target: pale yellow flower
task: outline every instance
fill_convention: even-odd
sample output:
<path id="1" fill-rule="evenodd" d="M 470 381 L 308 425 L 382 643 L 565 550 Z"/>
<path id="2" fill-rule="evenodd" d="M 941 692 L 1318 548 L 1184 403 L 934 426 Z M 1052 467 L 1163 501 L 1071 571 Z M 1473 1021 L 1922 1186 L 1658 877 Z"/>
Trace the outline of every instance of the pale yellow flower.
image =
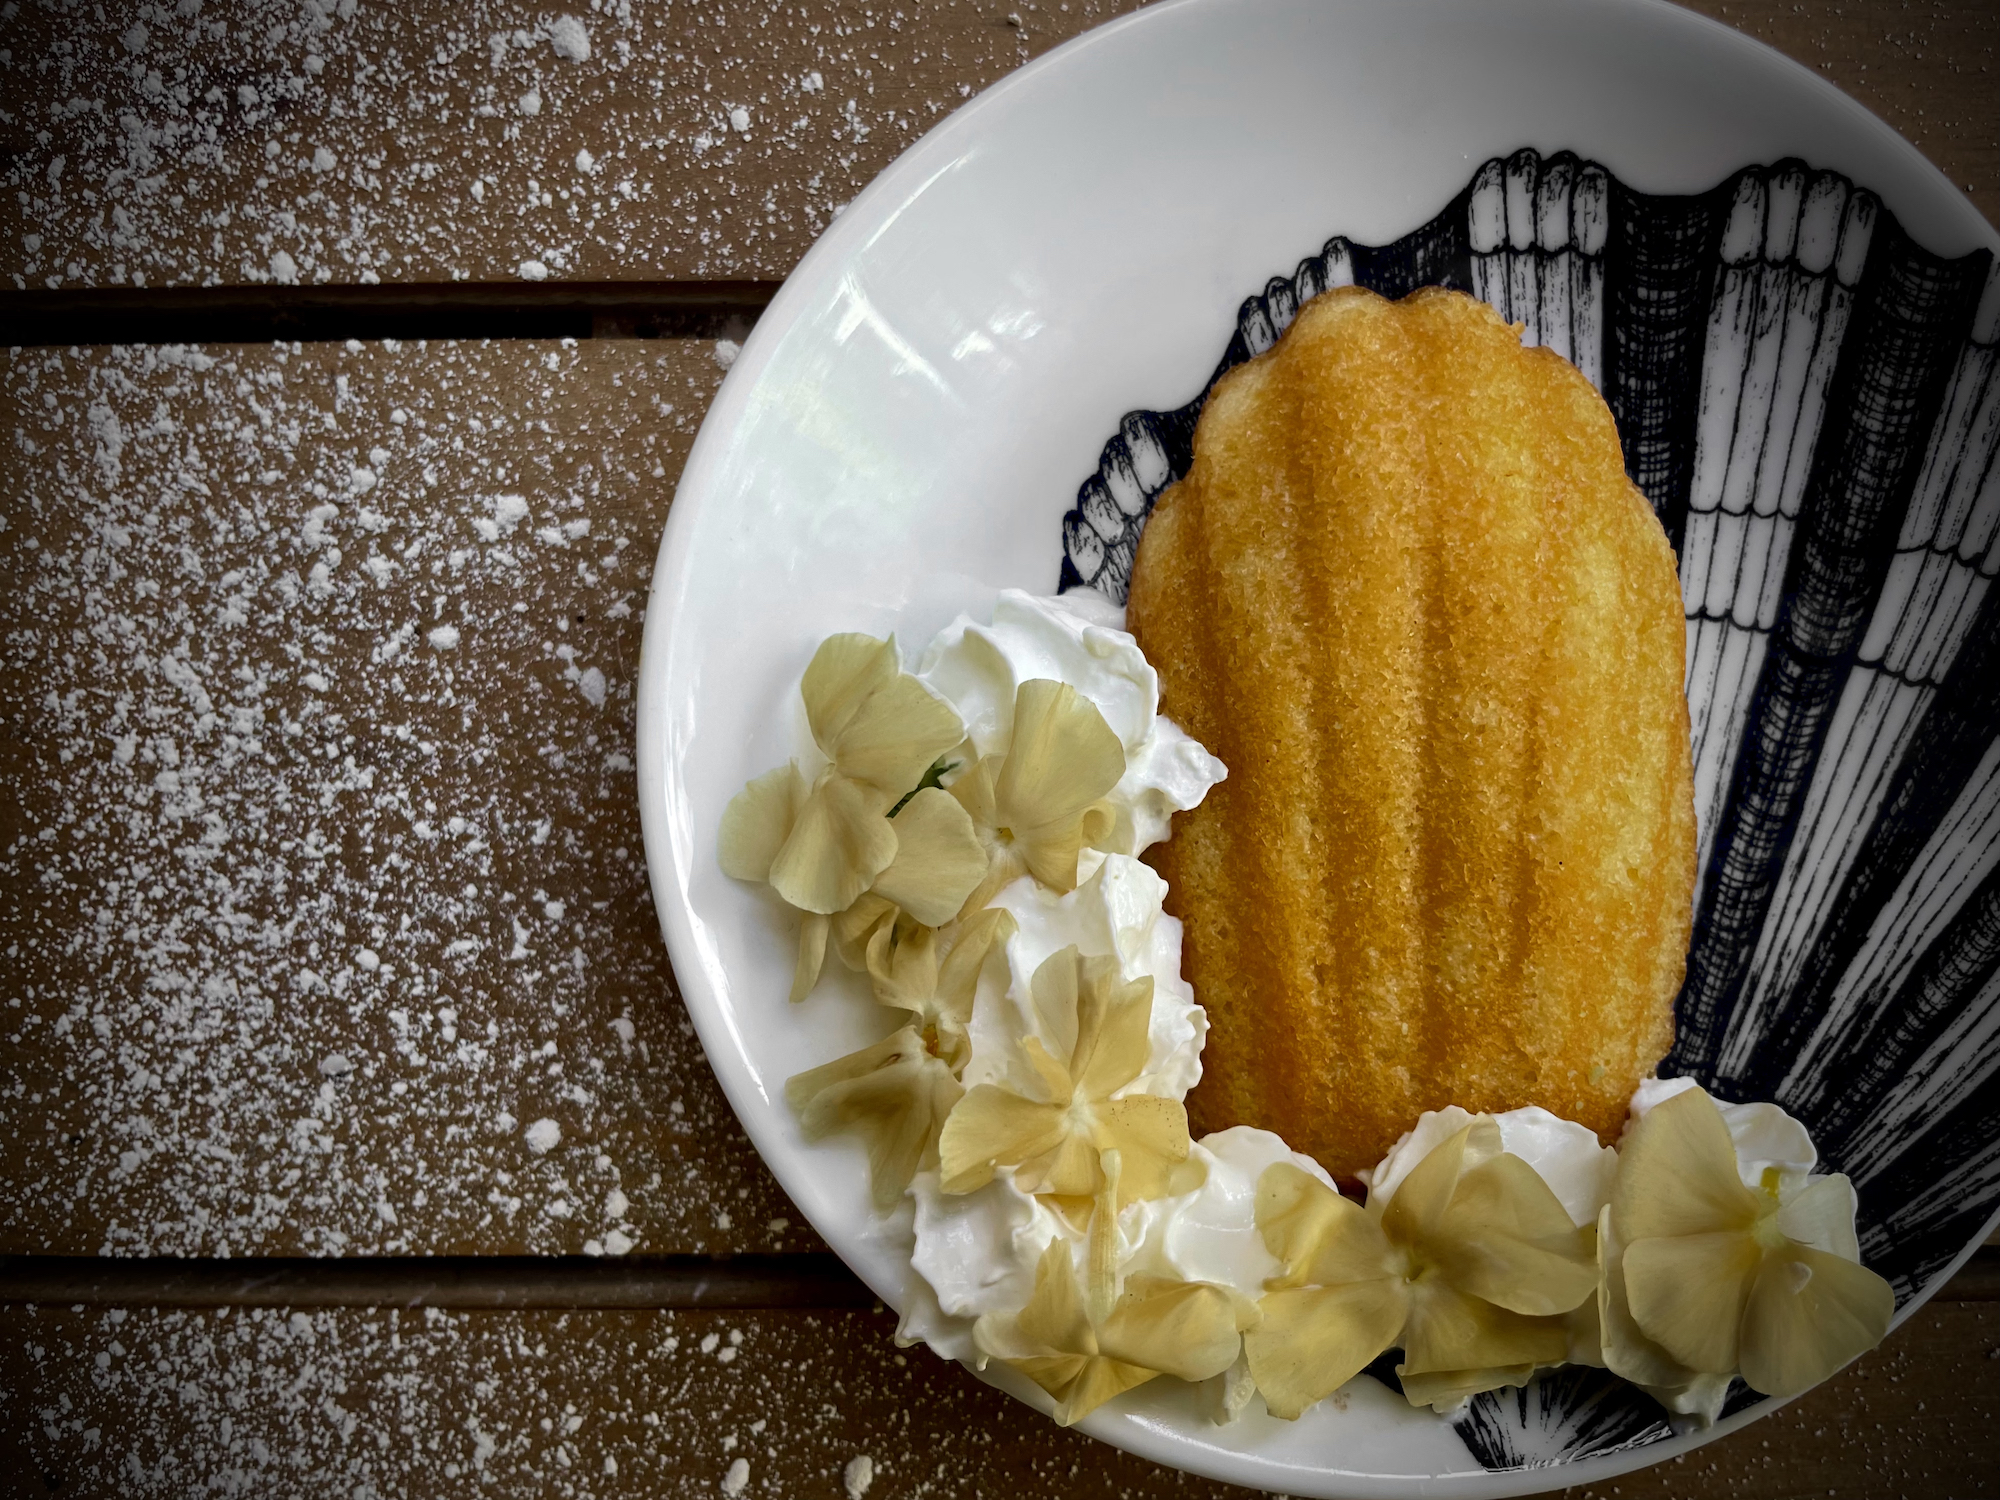
<path id="1" fill-rule="evenodd" d="M 846 633 L 823 641 L 802 679 L 801 692 L 814 740 L 829 762 L 809 786 L 795 762 L 752 780 L 725 810 L 717 842 L 720 864 L 734 878 L 768 882 L 781 898 L 804 914 L 792 996 L 795 1001 L 810 991 L 821 969 L 831 917 L 848 910 L 872 887 L 932 926 L 952 917 L 988 871 L 989 860 L 968 816 L 954 797 L 919 784 L 965 733 L 956 711 L 899 668 L 894 642 Z"/>
<path id="2" fill-rule="evenodd" d="M 1355 1206 L 1317 1178 L 1288 1163 L 1273 1164 L 1259 1180 L 1256 1218 L 1264 1243 L 1286 1269 L 1266 1284 L 1261 1323 L 1244 1335 L 1249 1367 L 1273 1414 L 1290 1420 L 1346 1382 L 1385 1350 L 1401 1344 L 1405 1358 L 1397 1368 L 1409 1401 L 1444 1408 L 1481 1391 L 1525 1382 L 1537 1366 L 1562 1362 L 1568 1349 L 1563 1316 L 1590 1297 L 1597 1282 L 1591 1247 L 1554 1194 L 1526 1162 L 1502 1151 L 1497 1124 L 1481 1115 L 1422 1159 L 1385 1203 Z"/>
<path id="3" fill-rule="evenodd" d="M 1056 1420 L 1067 1427 L 1111 1398 L 1164 1374 L 1196 1382 L 1224 1372 L 1234 1363 L 1239 1348 L 1238 1313 L 1226 1289 L 1207 1284 L 1135 1276 L 1104 1317 L 1093 1319 L 1078 1285 L 1069 1245 L 1058 1237 L 1042 1254 L 1029 1303 L 1014 1315 L 983 1314 L 974 1326 L 974 1343 L 983 1355 L 1003 1360 L 1033 1380 L 1056 1401 Z"/>
<path id="4" fill-rule="evenodd" d="M 1707 1374 L 1680 1364 L 1638 1330 L 1626 1301 L 1621 1268 L 1623 1249 L 1611 1227 L 1609 1205 L 1600 1211 L 1598 1242 L 1600 1278 L 1597 1303 L 1598 1363 L 1647 1392 L 1673 1413 L 1697 1417 L 1704 1425 L 1716 1419 L 1724 1403 L 1735 1372 Z"/>
<path id="5" fill-rule="evenodd" d="M 1125 982 L 1113 957 L 1082 958 L 1073 945 L 1054 954 L 1038 968 L 1031 982 L 1037 1011 L 1052 1030 L 1058 1056 L 1035 1034 L 1021 1044 L 1034 1078 L 1018 1087 L 983 1083 L 969 1091 L 947 1120 L 941 1141 L 941 1185 L 947 1193 L 968 1193 L 990 1182 L 995 1166 L 1016 1167 L 1015 1184 L 1026 1192 L 1069 1198 L 1094 1198 L 1103 1182 L 1100 1153 L 1111 1149 L 1122 1153 L 1124 1198 L 1157 1198 L 1169 1192 L 1175 1167 L 1188 1159 L 1190 1148 L 1185 1109 L 1178 1101 L 1149 1095 L 1113 1096 L 1142 1073 L 1149 1057 L 1153 983 L 1151 975 Z"/>
<path id="6" fill-rule="evenodd" d="M 834 949 L 847 967 L 856 972 L 868 972 L 867 952 L 877 928 L 916 925 L 894 903 L 872 892 L 863 895 L 852 906 L 830 919 L 829 932 Z"/>
<path id="7" fill-rule="evenodd" d="M 870 893 L 894 903 L 918 922 L 936 928 L 957 917 L 968 895 L 986 875 L 989 860 L 969 816 L 950 794 L 935 788 L 924 788 L 909 796 L 892 814 L 890 824 L 899 843 L 893 860 L 875 878 Z"/>
<path id="8" fill-rule="evenodd" d="M 1751 1388 L 1783 1398 L 1809 1389 L 1882 1340 L 1894 1311 L 1894 1296 L 1884 1279 L 1861 1266 L 1852 1228 L 1854 1194 L 1844 1175 L 1821 1177 L 1781 1202 L 1778 1167 L 1768 1168 L 1758 1191 L 1743 1185 L 1728 1126 L 1706 1092 L 1692 1088 L 1658 1105 L 1628 1129 L 1600 1236 L 1605 1263 L 1600 1307 L 1605 1357 L 1610 1369 L 1640 1384 L 1672 1392 L 1706 1377 L 1711 1385 L 1739 1371 Z"/>
<path id="9" fill-rule="evenodd" d="M 916 1026 L 906 1026 L 872 1046 L 789 1079 L 785 1096 L 800 1120 L 806 1139 L 818 1139 L 842 1130 L 861 1135 L 869 1158 L 872 1198 L 879 1212 L 892 1209 L 918 1171 L 935 1163 L 938 1131 L 963 1092 L 949 1064 L 930 1050 Z"/>
<path id="10" fill-rule="evenodd" d="M 955 1074 L 961 1071 L 971 1052 L 968 1032 L 979 975 L 990 953 L 1009 939 L 1018 927 L 1012 913 L 991 907 L 954 926 L 947 940 L 935 929 L 917 924 L 906 916 L 873 925 L 863 959 L 878 1003 L 908 1012 L 930 1050 L 945 1060 Z"/>
<path id="11" fill-rule="evenodd" d="M 1273 1415 L 1290 1420 L 1351 1379 L 1393 1343 L 1406 1322 L 1409 1299 L 1404 1280 L 1405 1260 L 1390 1243 L 1377 1218 L 1296 1166 L 1278 1162 L 1259 1177 L 1255 1211 L 1257 1225 L 1267 1249 L 1285 1266 L 1280 1276 L 1268 1281 L 1260 1303 L 1263 1321 L 1244 1336 L 1249 1370 Z"/>
<path id="12" fill-rule="evenodd" d="M 1079 854 L 1085 846 L 1103 846 L 1115 830 L 1115 813 L 1104 799 L 1125 773 L 1125 748 L 1094 703 L 1066 683 L 1037 678 L 1018 685 L 1011 738 L 1006 753 L 971 762 L 948 788 L 969 814 L 992 864 L 967 906 L 975 909 L 1024 872 L 1061 894 L 1075 889 Z"/>
<path id="13" fill-rule="evenodd" d="M 861 1134 L 868 1149 L 874 1202 L 885 1212 L 894 1205 L 918 1170 L 936 1164 L 938 1132 L 963 1091 L 957 1080 L 970 1052 L 967 1030 L 980 969 L 990 952 L 1014 932 L 1014 917 L 1002 910 L 985 911 L 947 936 L 915 922 L 884 901 L 861 956 L 872 978 L 878 1002 L 908 1014 L 911 1022 L 880 1043 L 789 1079 L 785 1093 L 810 1140 L 843 1130 Z"/>

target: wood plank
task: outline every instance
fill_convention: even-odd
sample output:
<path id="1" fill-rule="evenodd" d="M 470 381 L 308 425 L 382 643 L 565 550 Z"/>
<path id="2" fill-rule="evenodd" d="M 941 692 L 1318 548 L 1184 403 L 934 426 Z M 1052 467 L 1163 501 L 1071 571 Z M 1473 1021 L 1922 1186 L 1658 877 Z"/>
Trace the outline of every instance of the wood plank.
<path id="1" fill-rule="evenodd" d="M 35 1475 L 51 1494 L 177 1496 L 211 1489 L 273 1496 L 479 1492 L 497 1496 L 866 1495 L 868 1500 L 976 1495 L 1220 1496 L 1246 1493 L 1156 1468 L 1054 1425 L 923 1351 L 896 1352 L 883 1314 L 309 1312 L 14 1309 L 0 1310 L 0 1400 L 31 1419 L 0 1424 L 8 1473 Z M 1991 1495 L 2000 1466 L 2000 1410 L 1989 1351 L 2000 1341 L 2000 1306 L 1941 1304 L 1925 1308 L 1882 1349 L 1778 1414 L 1680 1460 L 1569 1496 L 1680 1497 Z"/>
<path id="2" fill-rule="evenodd" d="M 818 1248 L 739 1132 L 678 1001 L 646 886 L 632 774 L 633 690 L 647 580 L 676 474 L 720 375 L 711 343 L 618 341 L 39 350 L 12 353 L 0 371 L 0 424 L 13 456 L 0 510 L 0 640 L 0 1047 L 0 1251 L 184 1255 L 697 1252 Z"/>
<path id="3" fill-rule="evenodd" d="M 564 19 L 518 0 L 306 8 L 264 0 L 112 24 L 48 0 L 0 23 L 0 283 L 17 287 L 514 279 L 783 278 L 842 204 L 967 95 L 1131 4 L 1129 0 L 929 0 L 893 7 L 851 4 L 636 7 L 597 2 Z M 2000 148 L 1992 129 L 1992 73 L 2000 12 L 1969 0 L 1917 12 L 1888 0 L 1700 0 L 1696 7 L 1770 42 L 1886 116 L 2000 223 Z"/>
<path id="4" fill-rule="evenodd" d="M 874 5 L 578 6 L 558 32 L 549 9 L 511 0 L 462 5 L 428 1 L 394 6 L 243 4 L 129 25 L 79 24 L 51 8 L 25 7 L 1 36 L 0 95 L 21 102 L 7 125 L 13 155 L 0 199 L 0 272 L 9 284 L 88 284 L 486 279 L 544 275 L 587 279 L 782 277 L 842 205 L 936 120 L 1020 63 L 1132 3 L 947 0 L 878 10 Z"/>

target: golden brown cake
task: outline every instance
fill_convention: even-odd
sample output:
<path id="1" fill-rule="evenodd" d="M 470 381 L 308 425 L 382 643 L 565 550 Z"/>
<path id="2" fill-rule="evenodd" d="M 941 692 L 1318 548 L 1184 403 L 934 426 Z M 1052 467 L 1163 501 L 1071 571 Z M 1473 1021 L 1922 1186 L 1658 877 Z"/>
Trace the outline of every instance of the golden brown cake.
<path id="1" fill-rule="evenodd" d="M 1243 1123 L 1272 1129 L 1343 1178 L 1373 1165 L 1425 1109 L 1542 1106 L 1614 1140 L 1635 1086 L 1667 1051 L 1689 934 L 1695 846 L 1682 613 L 1673 552 L 1645 499 L 1626 477 L 1613 418 L 1585 378 L 1554 353 L 1529 348 L 1485 305 L 1458 293 L 1423 290 L 1398 303 L 1349 287 L 1311 301 L 1276 347 L 1219 380 L 1198 422 L 1191 473 L 1162 496 L 1143 534 L 1130 586 L 1129 625 L 1161 679 L 1161 709 L 1216 753 L 1230 773 L 1149 857 L 1170 883 L 1169 909 L 1185 923 L 1185 964 L 1212 1026 L 1189 1111 L 1197 1134 Z"/>

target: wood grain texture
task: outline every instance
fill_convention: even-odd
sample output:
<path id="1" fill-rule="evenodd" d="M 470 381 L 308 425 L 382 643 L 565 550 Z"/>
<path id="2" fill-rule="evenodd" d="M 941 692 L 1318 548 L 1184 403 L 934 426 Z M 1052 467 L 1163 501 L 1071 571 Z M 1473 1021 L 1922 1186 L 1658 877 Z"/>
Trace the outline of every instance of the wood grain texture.
<path id="1" fill-rule="evenodd" d="M 712 1494 L 906 1500 L 970 1496 L 1217 1497 L 1249 1494 L 1150 1465 L 1054 1424 L 923 1351 L 896 1352 L 885 1314 L 311 1312 L 11 1309 L 0 1311 L 0 1401 L 31 1419 L 0 1424 L 0 1459 L 23 1495 L 167 1497 L 212 1490 L 289 1497 L 477 1492 L 495 1496 L 674 1496 Z M 2000 1306 L 1933 1304 L 1847 1372 L 1773 1416 L 1678 1461 L 1567 1495 L 1643 1500 L 1774 1500 L 1811 1493 L 1860 1500 L 1923 1494 L 1971 1499 L 2000 1492 L 2000 1407 L 1990 1351 L 2000 1342 Z"/>
<path id="2" fill-rule="evenodd" d="M 720 375 L 710 342 L 491 343 L 17 351 L 0 366 L 0 430 L 12 435 L 0 526 L 0 638 L 0 951 L 7 955 L 0 1005 L 0 1251 L 192 1255 L 767 1250 L 816 1247 L 741 1135 L 679 1005 L 646 885 L 632 767 L 633 689 L 648 575 L 679 465 Z"/>
<path id="3" fill-rule="evenodd" d="M 143 19 L 72 0 L 30 0 L 0 31 L 0 286 L 485 280 L 532 276 L 595 279 L 782 278 L 846 201 L 941 117 L 1026 60 L 1133 6 L 1126 0 L 928 0 L 903 6 L 759 4 L 577 7 L 578 30 L 555 35 L 550 12 L 515 0 L 301 8 L 279 0 L 233 0 L 186 18 L 163 8 Z M 1771 43 L 1884 115 L 2000 223 L 2000 157 L 1992 101 L 2000 13 L 1978 3 L 1925 7 L 1846 0 L 1703 0 L 1698 7 Z"/>
<path id="4" fill-rule="evenodd" d="M 751 4 L 575 6 L 576 31 L 551 32 L 555 14 L 520 0 L 301 8 L 284 0 L 236 0 L 185 19 L 165 11 L 145 22 L 99 20 L 89 5 L 50 0 L 0 26 L 0 98 L 9 99 L 0 199 L 0 284 L 420 281 L 553 276 L 584 279 L 784 276 L 845 202 L 942 116 L 1026 60 L 1132 4 L 941 0 L 905 7 Z"/>

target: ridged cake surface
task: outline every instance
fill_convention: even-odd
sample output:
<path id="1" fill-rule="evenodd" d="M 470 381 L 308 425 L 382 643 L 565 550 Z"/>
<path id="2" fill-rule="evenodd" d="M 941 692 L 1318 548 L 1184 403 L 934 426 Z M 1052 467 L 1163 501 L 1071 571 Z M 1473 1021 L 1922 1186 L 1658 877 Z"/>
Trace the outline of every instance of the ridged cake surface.
<path id="1" fill-rule="evenodd" d="M 1342 1177 L 1372 1166 L 1423 1111 L 1454 1103 L 1478 1112 L 1537 1104 L 1615 1140 L 1631 1091 L 1669 1049 L 1688 940 L 1695 851 L 1682 614 L 1673 553 L 1647 502 L 1626 478 L 1613 419 L 1589 382 L 1553 352 L 1526 348 L 1490 308 L 1456 292 L 1422 291 L 1396 303 L 1346 287 L 1308 303 L 1278 345 L 1218 381 L 1198 421 L 1191 471 L 1161 497 L 1141 537 L 1129 598 L 1130 627 L 1161 676 L 1163 710 L 1225 760 L 1230 774 L 1152 855 L 1185 927 L 1185 965 L 1211 1021 L 1202 1081 L 1187 1101 L 1197 1133 L 1245 1123 L 1275 1130 Z"/>

